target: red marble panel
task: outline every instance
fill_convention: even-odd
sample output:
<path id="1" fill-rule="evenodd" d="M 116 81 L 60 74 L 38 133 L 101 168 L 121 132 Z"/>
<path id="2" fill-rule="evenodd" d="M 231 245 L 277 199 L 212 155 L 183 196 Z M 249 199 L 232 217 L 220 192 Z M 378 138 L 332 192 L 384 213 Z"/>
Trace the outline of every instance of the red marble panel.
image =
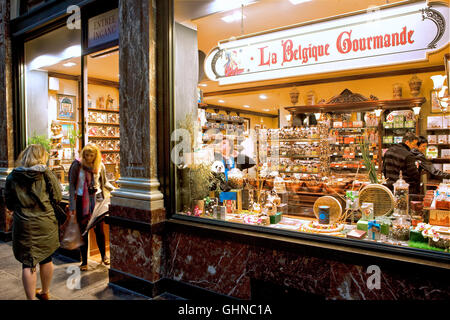
<path id="1" fill-rule="evenodd" d="M 270 249 L 259 247 L 251 247 L 250 254 L 250 258 L 248 261 L 248 267 L 252 272 L 252 278 L 269 282 L 300 290 L 309 293 L 321 296 L 325 296 L 330 285 L 330 265 L 322 259 L 303 255 L 296 253 Z"/>
<path id="2" fill-rule="evenodd" d="M 216 292 L 244 299 L 250 299 L 250 282 L 249 271 L 247 268 L 249 257 L 249 247 L 232 241 L 223 241 L 191 235 L 179 233 L 167 238 L 167 271 L 165 276 L 172 279 L 201 287 Z"/>
<path id="3" fill-rule="evenodd" d="M 250 278 L 299 290 L 332 300 L 409 300 L 413 299 L 426 300 L 448 300 L 450 296 L 448 288 L 448 281 L 438 281 L 423 274 L 416 274 L 400 270 L 387 269 L 380 265 L 381 273 L 379 289 L 375 288 L 369 288 L 368 280 L 372 273 L 367 273 L 368 265 L 362 266 L 308 255 L 301 252 L 295 252 L 271 249 L 229 241 L 225 241 L 181 233 L 166 234 L 167 241 L 166 263 L 167 271 L 163 274 L 169 278 L 199 286 L 209 290 L 236 297 L 247 299 L 251 298 Z"/>
<path id="4" fill-rule="evenodd" d="M 12 227 L 13 217 L 13 212 L 7 209 L 5 203 L 3 196 L 1 197 L 0 198 L 0 231 L 7 232 L 11 231 Z"/>
<path id="5" fill-rule="evenodd" d="M 161 277 L 158 273 L 160 266 L 160 257 L 162 245 L 160 238 L 147 233 L 123 228 L 118 226 L 110 225 L 110 244 L 111 268 L 128 273 L 132 274 L 138 277 L 151 281 L 156 281 Z"/>
<path id="6" fill-rule="evenodd" d="M 367 272 L 369 266 L 359 266 L 335 262 L 331 262 L 331 276 L 330 291 L 328 295 L 328 299 L 365 300 L 447 300 L 450 298 L 450 293 L 444 282 L 433 281 L 423 274 L 416 274 L 395 272 L 391 270 L 385 270 L 381 265 L 380 270 L 380 279 L 379 288 L 369 288 L 369 284 L 373 283 L 369 278 L 373 275 L 373 271 Z"/>
<path id="7" fill-rule="evenodd" d="M 153 224 L 164 221 L 165 219 L 165 209 L 159 209 L 151 211 L 125 207 L 119 206 L 110 205 L 109 210 L 111 216 L 115 216 L 148 223 Z"/>

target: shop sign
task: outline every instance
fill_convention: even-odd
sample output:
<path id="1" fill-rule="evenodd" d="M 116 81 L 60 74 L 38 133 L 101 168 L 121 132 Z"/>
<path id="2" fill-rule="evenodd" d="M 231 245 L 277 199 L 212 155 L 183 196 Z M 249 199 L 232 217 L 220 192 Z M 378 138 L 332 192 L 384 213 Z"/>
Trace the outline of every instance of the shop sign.
<path id="1" fill-rule="evenodd" d="M 449 42 L 449 8 L 444 5 L 427 6 L 425 2 L 418 2 L 383 8 L 331 20 L 308 24 L 282 30 L 262 33 L 252 36 L 229 41 L 223 41 L 210 53 L 205 61 L 205 71 L 209 79 L 218 81 L 220 85 L 281 78 L 379 66 L 426 60 L 427 53 L 438 50 Z"/>
<path id="2" fill-rule="evenodd" d="M 118 13 L 118 9 L 115 9 L 94 17 L 90 19 L 88 23 L 88 48 L 96 46 L 112 41 L 117 40 L 119 36 Z"/>

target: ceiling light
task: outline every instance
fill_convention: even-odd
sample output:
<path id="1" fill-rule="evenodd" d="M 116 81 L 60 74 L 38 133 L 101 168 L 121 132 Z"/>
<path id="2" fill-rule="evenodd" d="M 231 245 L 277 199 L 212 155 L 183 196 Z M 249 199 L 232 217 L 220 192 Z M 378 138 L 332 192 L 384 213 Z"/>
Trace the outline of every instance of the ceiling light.
<path id="1" fill-rule="evenodd" d="M 268 98 L 265 94 L 261 94 L 260 96 L 259 94 L 259 98 L 264 100 Z"/>
<path id="2" fill-rule="evenodd" d="M 292 3 L 290 4 L 296 5 L 301 3 L 313 1 L 311 0 L 288 0 Z"/>
<path id="3" fill-rule="evenodd" d="M 76 65 L 77 64 L 72 62 L 68 62 L 62 65 L 65 67 L 71 67 Z"/>
<path id="4" fill-rule="evenodd" d="M 263 111 L 267 112 L 271 110 L 269 109 L 263 109 Z"/>
<path id="5" fill-rule="evenodd" d="M 242 107 L 249 108 L 251 107 L 249 105 L 245 105 Z"/>
<path id="6" fill-rule="evenodd" d="M 226 101 L 222 100 L 218 100 L 219 103 L 224 103 Z"/>
<path id="7" fill-rule="evenodd" d="M 246 18 L 245 14 L 243 17 L 240 12 L 233 12 L 235 13 L 222 17 L 221 19 L 227 23 L 231 23 L 235 21 L 240 21 L 242 17 L 244 19 Z"/>
<path id="8" fill-rule="evenodd" d="M 207 87 L 207 84 L 203 83 L 202 83 L 200 84 L 199 85 L 199 86 L 206 87 Z"/>
<path id="9" fill-rule="evenodd" d="M 216 1 L 211 1 L 212 3 L 210 4 L 212 12 L 222 12 L 231 10 L 239 8 L 243 5 L 246 6 L 259 1 L 256 0 L 214 0 Z"/>

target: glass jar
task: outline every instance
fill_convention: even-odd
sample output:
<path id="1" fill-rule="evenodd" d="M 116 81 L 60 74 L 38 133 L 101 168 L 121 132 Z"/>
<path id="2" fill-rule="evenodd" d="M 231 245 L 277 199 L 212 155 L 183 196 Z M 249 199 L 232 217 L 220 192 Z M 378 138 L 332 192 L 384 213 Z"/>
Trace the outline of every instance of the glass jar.
<path id="1" fill-rule="evenodd" d="M 406 181 L 402 179 L 402 171 L 400 171 L 400 175 L 398 180 L 394 183 L 394 203 L 395 201 L 394 208 L 394 215 L 405 215 L 409 214 L 408 207 L 409 209 L 409 185 Z"/>
<path id="2" fill-rule="evenodd" d="M 242 189 L 243 187 L 243 183 L 244 179 L 243 174 L 239 169 L 235 168 L 234 167 L 228 174 L 228 182 L 229 186 L 233 189 Z"/>
<path id="3" fill-rule="evenodd" d="M 402 215 L 395 217 L 395 218 L 392 224 L 392 228 L 390 230 L 390 238 L 394 240 L 403 241 L 408 241 L 409 239 L 411 223 L 411 220 L 409 215 Z"/>

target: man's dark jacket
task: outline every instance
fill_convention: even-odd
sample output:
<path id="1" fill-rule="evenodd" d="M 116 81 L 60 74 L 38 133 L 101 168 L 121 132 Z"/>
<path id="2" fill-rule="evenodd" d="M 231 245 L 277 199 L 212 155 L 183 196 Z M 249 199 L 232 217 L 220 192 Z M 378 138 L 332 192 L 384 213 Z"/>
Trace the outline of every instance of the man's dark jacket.
<path id="1" fill-rule="evenodd" d="M 419 169 L 420 175 L 422 170 L 424 170 L 429 173 L 433 176 L 438 178 L 449 179 L 450 179 L 450 173 L 446 173 L 442 171 L 435 168 L 431 162 L 427 159 L 426 159 L 425 155 L 418 150 L 416 149 L 412 149 L 411 151 L 416 157 L 417 161 L 419 161 Z"/>
<path id="2" fill-rule="evenodd" d="M 420 194 L 420 173 L 416 164 L 417 159 L 406 144 L 401 143 L 393 146 L 386 151 L 383 162 L 383 173 L 387 181 L 386 185 L 393 191 L 393 185 L 398 179 L 401 170 L 403 178 L 409 185 L 409 194 Z"/>

